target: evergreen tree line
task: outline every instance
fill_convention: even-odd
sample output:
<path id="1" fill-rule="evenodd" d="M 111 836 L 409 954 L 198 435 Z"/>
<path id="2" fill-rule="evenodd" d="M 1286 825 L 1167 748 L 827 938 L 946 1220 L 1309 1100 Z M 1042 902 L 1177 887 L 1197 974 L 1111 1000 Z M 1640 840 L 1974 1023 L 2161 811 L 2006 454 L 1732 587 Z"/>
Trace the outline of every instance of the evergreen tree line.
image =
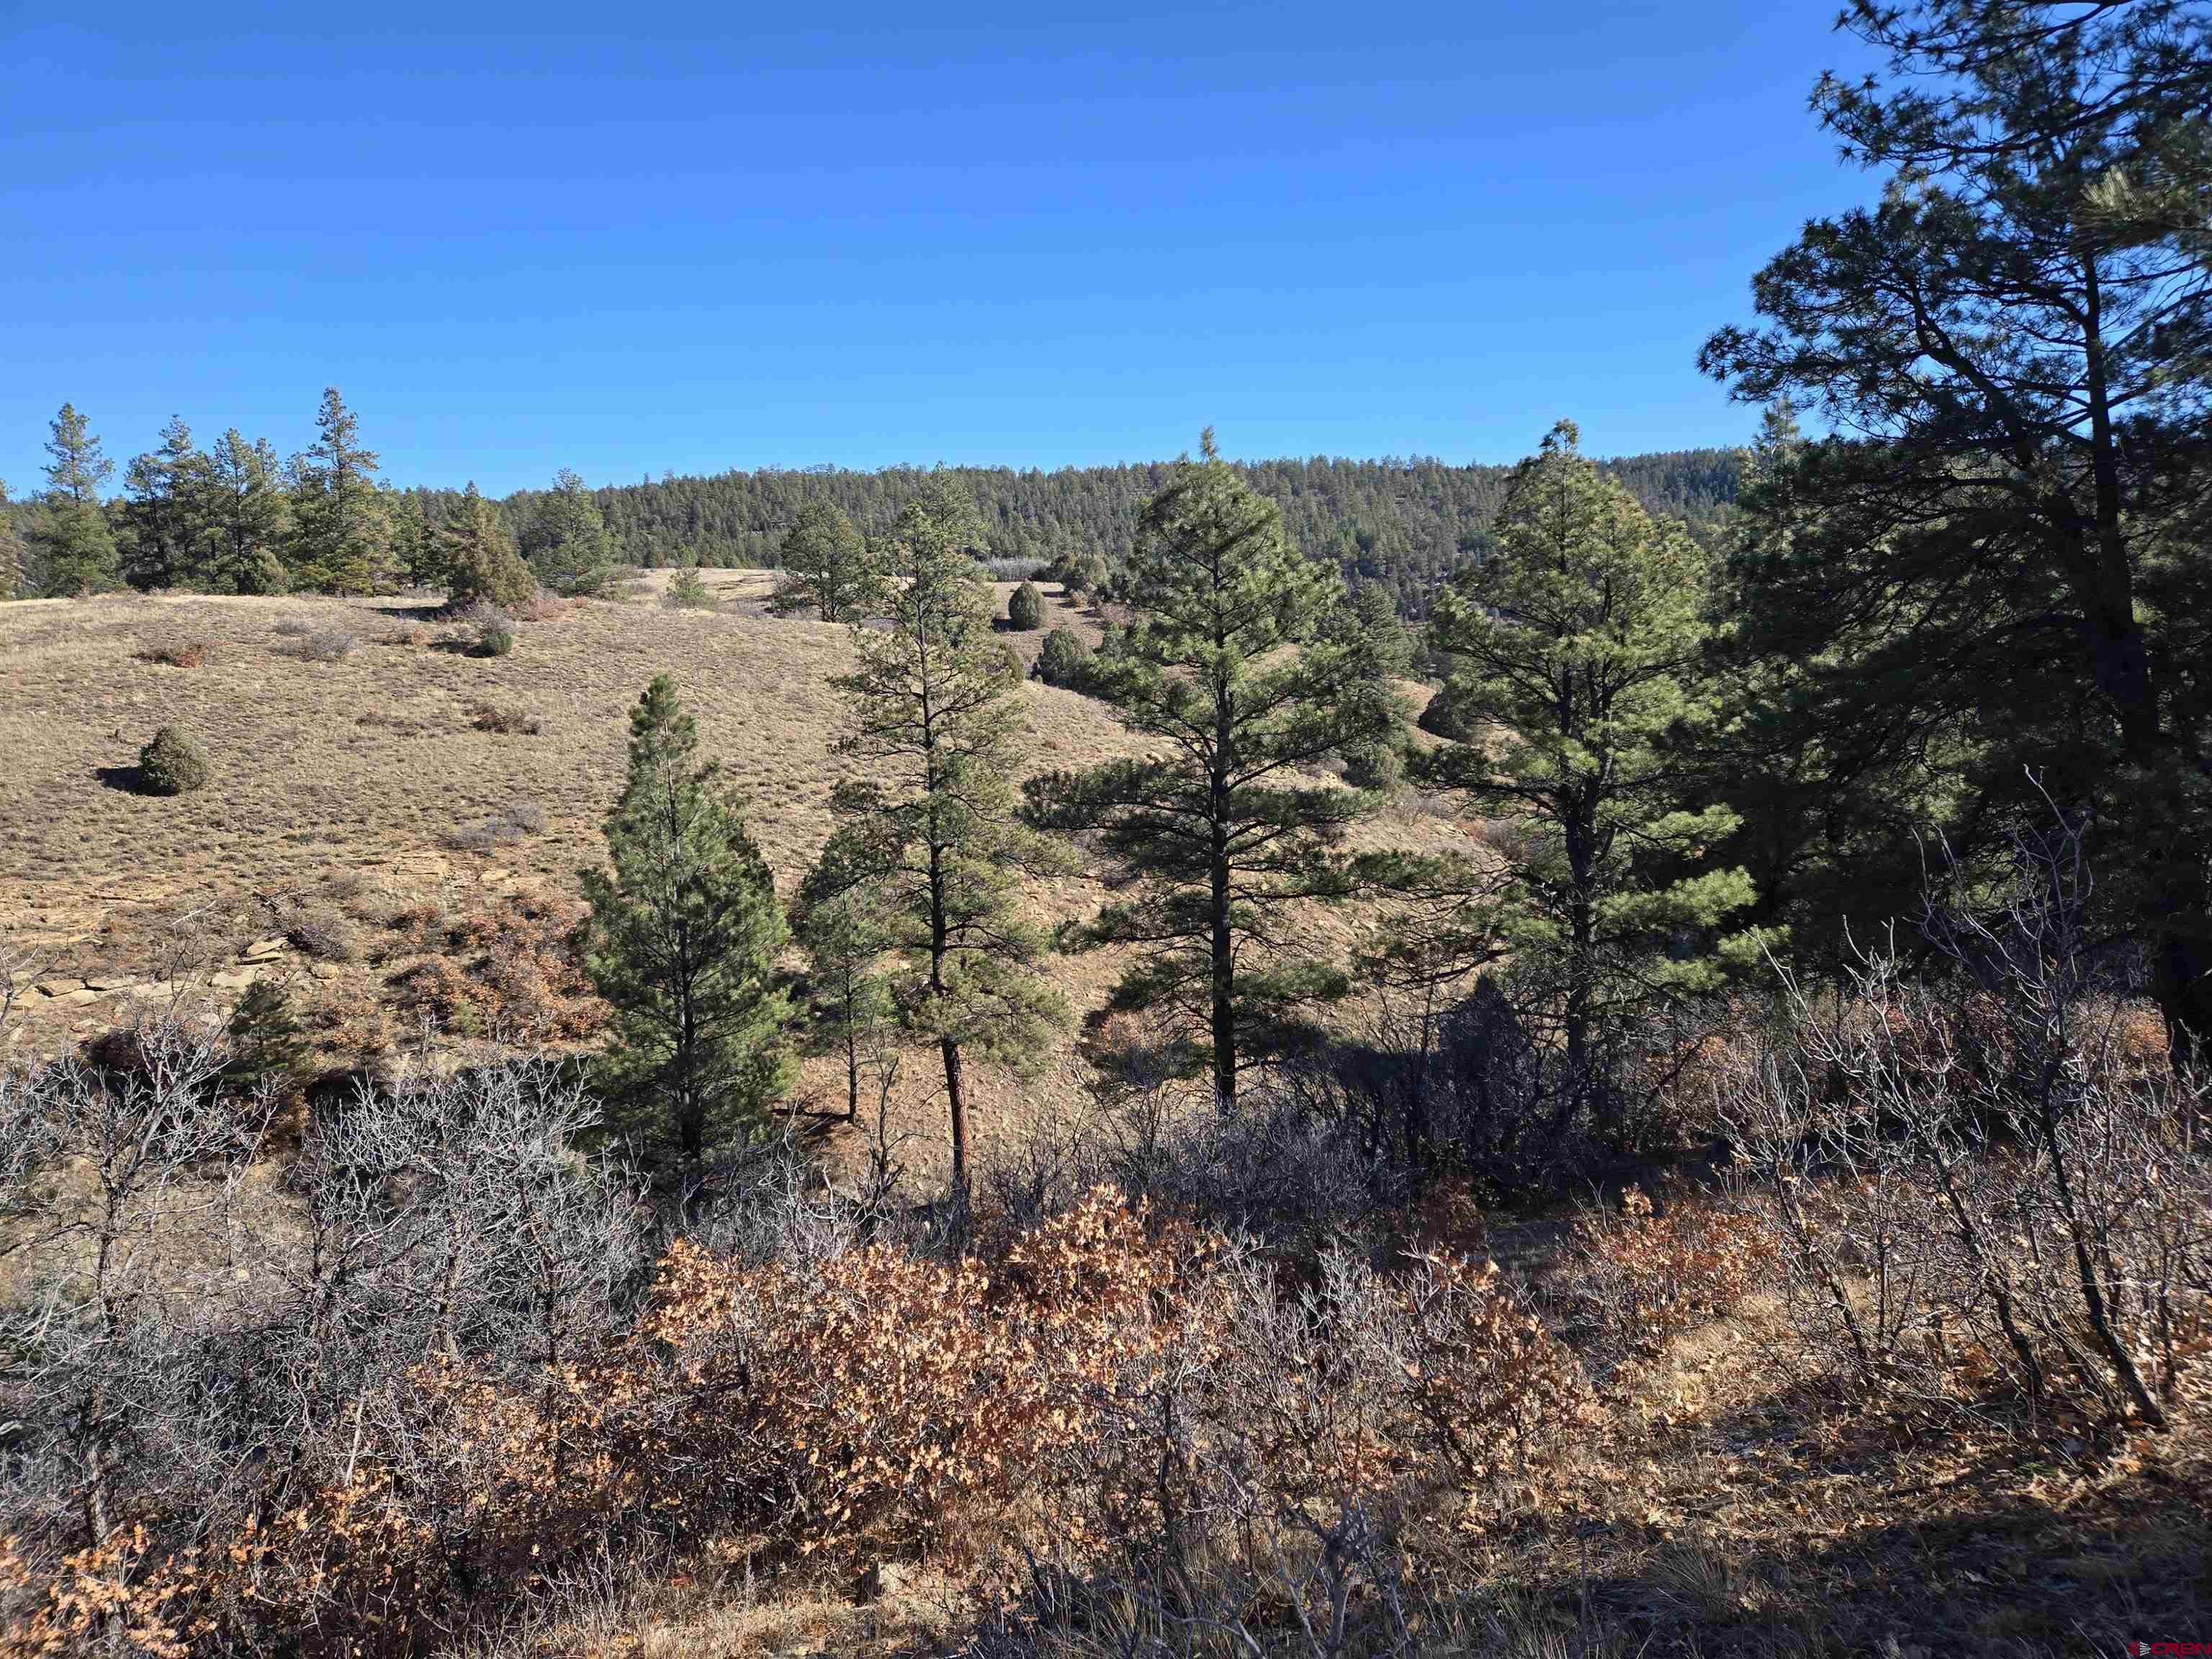
<path id="1" fill-rule="evenodd" d="M 1316 459 L 1231 463 L 1254 489 L 1279 504 L 1291 538 L 1354 578 L 1379 584 L 1396 597 L 1404 615 L 1423 617 L 1439 585 L 1484 554 L 1510 468 L 1501 465 L 1455 466 L 1435 459 Z M 601 489 L 594 493 L 623 558 L 635 564 L 777 567 L 783 539 L 810 501 L 832 504 L 867 534 L 884 531 L 933 470 L 899 466 L 871 472 L 829 468 L 728 472 L 711 477 L 678 477 Z M 1060 469 L 951 468 L 977 504 L 991 558 L 1068 564 L 1092 558 L 1116 563 L 1134 537 L 1144 507 L 1169 480 L 1169 463 Z M 1711 531 L 1736 493 L 1741 455 L 1732 449 L 1704 449 L 1623 458 L 1602 463 L 1650 509 L 1687 520 L 1701 536 Z M 511 499 L 510 510 L 527 507 L 530 491 Z"/>
<path id="2" fill-rule="evenodd" d="M 127 464 L 119 497 L 104 494 L 113 469 L 81 413 L 67 405 L 53 424 L 46 490 L 0 513 L 21 592 L 61 595 L 119 585 L 252 593 L 287 591 L 373 592 L 409 583 L 441 584 L 447 540 L 473 513 L 464 490 L 390 487 L 361 438 L 357 419 L 333 388 L 325 393 L 314 446 L 289 459 L 231 429 L 204 451 L 181 419 L 165 428 L 160 447 Z M 546 489 L 520 491 L 495 503 L 498 527 L 556 592 L 594 592 L 614 565 L 779 568 L 786 539 L 811 507 L 833 507 L 866 534 L 881 534 L 933 470 L 897 466 L 871 473 L 837 469 L 745 471 L 591 489 L 566 470 Z M 1254 489 L 1276 501 L 1297 544 L 1392 595 L 1403 615 L 1425 617 L 1441 583 L 1485 555 L 1510 468 L 1419 459 L 1366 461 L 1321 458 L 1233 464 Z M 1045 471 L 951 468 L 977 506 L 990 557 L 1089 570 L 1101 586 L 1134 536 L 1144 505 L 1168 480 L 1164 463 Z M 1706 449 L 1623 458 L 1601 464 L 1646 504 L 1708 536 L 1735 495 L 1741 461 L 1735 450 Z"/>
<path id="3" fill-rule="evenodd" d="M 0 483 L 0 597 L 72 597 L 123 586 L 241 594 L 385 592 L 415 585 L 448 587 L 458 604 L 478 599 L 516 604 L 542 586 L 568 594 L 600 592 L 612 571 L 615 555 L 597 503 L 577 475 L 567 471 L 517 508 L 485 501 L 471 483 L 464 491 L 396 490 L 379 477 L 380 458 L 362 442 L 357 417 L 335 387 L 325 390 L 311 447 L 282 460 L 270 442 L 229 429 L 204 450 L 184 420 L 172 418 L 157 448 L 129 461 L 119 495 L 106 493 L 115 468 L 83 413 L 66 403 L 50 425 L 46 489 L 27 501 L 10 504 Z"/>

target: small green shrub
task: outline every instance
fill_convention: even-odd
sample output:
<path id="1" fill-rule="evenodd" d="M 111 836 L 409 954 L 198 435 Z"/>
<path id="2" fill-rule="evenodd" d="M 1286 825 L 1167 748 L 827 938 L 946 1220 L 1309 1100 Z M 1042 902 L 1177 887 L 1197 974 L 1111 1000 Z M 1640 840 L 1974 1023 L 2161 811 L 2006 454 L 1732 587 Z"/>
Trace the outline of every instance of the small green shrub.
<path id="1" fill-rule="evenodd" d="M 1008 616 L 1011 627 L 1017 631 L 1034 631 L 1042 627 L 1043 617 L 1042 593 L 1033 581 L 1024 580 L 1010 598 Z"/>
<path id="2" fill-rule="evenodd" d="M 1045 639 L 1035 667 L 1036 677 L 1046 684 L 1062 689 L 1080 689 L 1091 660 L 1091 650 L 1083 639 L 1071 629 L 1055 627 Z"/>
<path id="3" fill-rule="evenodd" d="M 1072 598 L 1097 592 L 1104 586 L 1111 572 L 1107 562 L 1095 552 L 1079 555 L 1064 555 L 1043 573 L 1046 580 L 1059 582 Z"/>
<path id="4" fill-rule="evenodd" d="M 479 620 L 476 626 L 477 648 L 479 654 L 493 657 L 502 657 L 512 653 L 515 642 L 516 631 L 512 622 L 503 615 L 495 613 Z"/>
<path id="5" fill-rule="evenodd" d="M 1447 683 L 1430 701 L 1416 721 L 1419 729 L 1434 735 L 1461 742 L 1470 741 L 1474 734 L 1474 725 L 1450 684 Z"/>
<path id="6" fill-rule="evenodd" d="M 672 580 L 663 602 L 670 608 L 684 609 L 715 610 L 719 603 L 696 568 L 687 567 L 678 571 Z"/>
<path id="7" fill-rule="evenodd" d="M 1404 756 L 1398 744 L 1378 741 L 1346 749 L 1341 754 L 1344 780 L 1354 788 L 1384 793 L 1394 792 L 1404 780 Z"/>
<path id="8" fill-rule="evenodd" d="M 210 765 L 206 751 L 196 738 L 175 726 L 162 726 L 139 753 L 138 780 L 141 788 L 150 793 L 172 796 L 198 790 L 209 781 Z"/>
<path id="9" fill-rule="evenodd" d="M 250 985 L 234 1009 L 227 1027 L 228 1057 L 223 1073 L 234 1085 L 250 1091 L 266 1086 L 281 1093 L 290 1091 L 307 1058 L 307 1046 L 284 987 L 264 978 Z"/>

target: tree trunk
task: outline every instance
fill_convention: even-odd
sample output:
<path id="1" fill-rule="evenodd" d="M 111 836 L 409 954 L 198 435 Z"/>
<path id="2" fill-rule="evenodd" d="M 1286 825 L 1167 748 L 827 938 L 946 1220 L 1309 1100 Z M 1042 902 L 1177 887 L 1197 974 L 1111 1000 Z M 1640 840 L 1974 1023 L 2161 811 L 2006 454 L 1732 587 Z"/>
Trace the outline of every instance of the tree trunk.
<path id="1" fill-rule="evenodd" d="M 852 1025 L 848 1024 L 846 1049 L 848 1064 L 848 1102 L 846 1120 L 848 1123 L 857 1121 L 860 1098 L 860 1071 L 857 1036 Z"/>
<path id="2" fill-rule="evenodd" d="M 946 1083 L 951 1145 L 951 1181 L 956 1190 L 964 1190 L 967 1178 L 967 1124 L 961 1056 L 957 1042 L 951 1037 L 942 1037 L 940 1046 Z M 930 851 L 931 931 L 932 945 L 930 985 L 933 1000 L 941 1000 L 945 991 L 944 971 L 950 944 L 942 847 L 933 842 Z"/>
<path id="3" fill-rule="evenodd" d="M 952 1169 L 951 1178 L 954 1188 L 964 1190 L 967 1181 L 967 1117 L 963 1086 L 962 1059 L 958 1045 L 949 1038 L 939 1042 L 948 1091 Z"/>
<path id="4" fill-rule="evenodd" d="M 1237 1096 L 1237 1050 L 1234 1011 L 1234 962 L 1231 910 L 1231 866 L 1227 851 L 1226 787 L 1217 778 L 1214 788 L 1215 805 L 1211 878 L 1211 1029 L 1215 1103 L 1224 1115 L 1234 1111 Z"/>
<path id="5" fill-rule="evenodd" d="M 2072 579 L 2086 621 L 2093 678 L 2113 713 L 2127 760 L 2145 779 L 2148 823 L 2138 828 L 2150 865 L 2154 991 L 2166 1026 L 2172 1063 L 2181 1068 L 2201 1060 L 2212 1042 L 2212 895 L 2207 892 L 2203 850 L 2187 835 L 2188 805 L 2178 779 L 2191 763 L 2163 720 L 2155 670 L 2136 608 L 2134 570 L 2103 341 L 2101 280 L 2094 258 L 2083 266 L 2085 380 L 2090 428 L 2093 511 L 2086 525 L 2069 498 L 2062 495 L 2053 507 L 2075 545 Z"/>

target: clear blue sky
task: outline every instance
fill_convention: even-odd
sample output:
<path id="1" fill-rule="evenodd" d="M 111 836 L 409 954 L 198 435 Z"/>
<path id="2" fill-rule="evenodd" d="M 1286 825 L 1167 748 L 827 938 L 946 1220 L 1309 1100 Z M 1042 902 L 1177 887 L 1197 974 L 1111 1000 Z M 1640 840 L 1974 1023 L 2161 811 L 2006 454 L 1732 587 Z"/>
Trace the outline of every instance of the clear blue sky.
<path id="1" fill-rule="evenodd" d="M 594 483 L 773 465 L 969 462 L 1048 466 L 1170 456 L 1212 421 L 1231 455 L 1435 453 L 1454 461 L 1512 459 L 1566 415 L 1601 453 L 1742 441 L 1755 422 L 1693 371 L 1705 333 L 1747 312 L 1748 277 L 1807 218 L 1869 198 L 1875 182 L 1842 167 L 1803 106 L 1823 66 L 1864 67 L 1863 47 L 1830 31 L 1835 0 L 1223 5 L 1202 8 L 655 5 L 112 6 L 80 10 L 0 0 L 0 473 L 21 493 L 38 486 L 46 422 L 65 398 L 86 411 L 118 467 L 179 412 L 204 442 L 228 425 L 301 448 L 323 386 L 339 385 L 394 480 L 513 489 L 573 465 Z"/>

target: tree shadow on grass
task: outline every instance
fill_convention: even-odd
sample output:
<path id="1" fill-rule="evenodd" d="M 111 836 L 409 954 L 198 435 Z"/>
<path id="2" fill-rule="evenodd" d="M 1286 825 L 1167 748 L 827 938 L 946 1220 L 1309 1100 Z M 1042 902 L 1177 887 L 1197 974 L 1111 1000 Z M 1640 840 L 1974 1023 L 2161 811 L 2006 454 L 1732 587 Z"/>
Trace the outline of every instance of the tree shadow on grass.
<path id="1" fill-rule="evenodd" d="M 105 766 L 95 768 L 94 773 L 95 779 L 106 788 L 134 794 L 142 794 L 149 793 L 144 789 L 139 768 L 134 764 L 124 766 Z"/>

